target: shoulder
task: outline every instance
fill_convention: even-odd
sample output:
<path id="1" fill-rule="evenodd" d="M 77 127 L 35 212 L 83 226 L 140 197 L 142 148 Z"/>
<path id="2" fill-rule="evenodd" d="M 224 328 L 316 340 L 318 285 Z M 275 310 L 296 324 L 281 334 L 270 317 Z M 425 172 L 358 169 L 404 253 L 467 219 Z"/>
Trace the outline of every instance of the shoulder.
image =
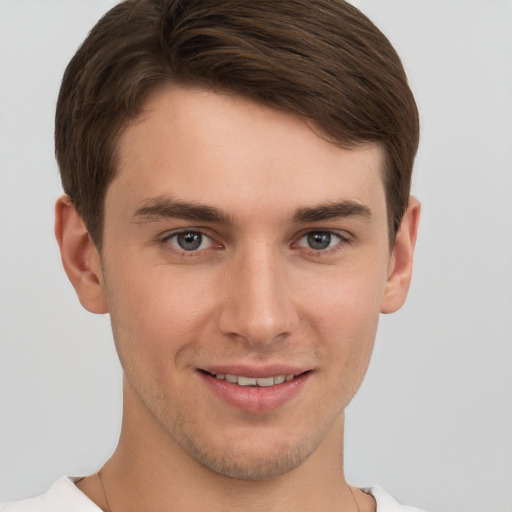
<path id="1" fill-rule="evenodd" d="M 392 496 L 388 494 L 385 490 L 378 486 L 371 486 L 373 487 L 362 488 L 361 490 L 371 495 L 375 498 L 376 504 L 376 512 L 426 512 L 421 509 L 415 507 L 407 506 L 402 505 L 395 500 Z"/>
<path id="2" fill-rule="evenodd" d="M 77 478 L 61 478 L 44 494 L 36 497 L 19 501 L 0 503 L 0 512 L 101 512 L 101 509 L 86 497 L 74 484 Z"/>

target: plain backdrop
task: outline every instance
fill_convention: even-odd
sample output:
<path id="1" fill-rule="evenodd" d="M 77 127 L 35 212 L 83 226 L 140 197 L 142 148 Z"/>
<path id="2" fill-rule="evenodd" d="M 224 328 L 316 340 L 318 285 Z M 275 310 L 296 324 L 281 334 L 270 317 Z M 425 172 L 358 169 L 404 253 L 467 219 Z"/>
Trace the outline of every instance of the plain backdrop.
<path id="1" fill-rule="evenodd" d="M 421 111 L 422 139 L 415 170 L 414 191 L 424 205 L 413 283 L 407 305 L 399 313 L 382 318 L 369 374 L 347 413 L 345 468 L 349 482 L 358 485 L 380 484 L 401 501 L 434 511 L 499 512 L 512 511 L 512 95 L 512 3 L 508 0 L 361 0 L 355 3 L 386 33 L 402 57 Z M 121 373 L 112 343 L 108 317 L 91 315 L 81 308 L 62 269 L 53 234 L 53 204 L 61 189 L 53 153 L 53 115 L 60 79 L 67 62 L 99 16 L 115 2 L 103 0 L 0 0 L 0 500 L 18 499 L 45 491 L 60 475 L 94 472 L 114 449 L 120 425 L 121 401 Z"/>

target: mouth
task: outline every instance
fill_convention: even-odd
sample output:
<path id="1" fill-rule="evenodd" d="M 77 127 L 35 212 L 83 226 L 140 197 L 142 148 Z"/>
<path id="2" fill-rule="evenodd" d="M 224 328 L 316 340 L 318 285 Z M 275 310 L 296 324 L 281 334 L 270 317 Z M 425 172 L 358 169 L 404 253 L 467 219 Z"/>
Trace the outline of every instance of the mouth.
<path id="1" fill-rule="evenodd" d="M 217 373 L 217 374 L 201 370 L 204 373 L 216 379 L 228 381 L 227 382 L 241 386 L 264 387 L 270 387 L 282 384 L 286 382 L 289 382 L 307 372 L 303 372 L 299 374 L 278 375 L 266 377 L 252 377 L 223 373 Z"/>
<path id="2" fill-rule="evenodd" d="M 206 370 L 200 368 L 199 373 L 207 387 L 211 391 L 226 404 L 233 408 L 250 413 L 257 414 L 268 413 L 283 406 L 301 394 L 312 374 L 312 370 L 303 371 L 291 368 L 259 369 L 248 369 L 242 367 L 238 369 L 232 368 L 232 373 L 227 373 L 227 368 L 212 369 Z M 291 373 L 294 369 L 296 373 Z"/>

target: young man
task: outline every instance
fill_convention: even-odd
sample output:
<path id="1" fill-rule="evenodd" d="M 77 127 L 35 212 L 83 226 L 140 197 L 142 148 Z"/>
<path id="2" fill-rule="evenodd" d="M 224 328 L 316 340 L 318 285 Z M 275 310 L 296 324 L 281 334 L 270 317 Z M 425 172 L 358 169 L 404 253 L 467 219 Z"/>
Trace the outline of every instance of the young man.
<path id="1" fill-rule="evenodd" d="M 386 38 L 358 10 L 341 0 L 237 1 L 126 0 L 101 19 L 67 67 L 57 105 L 56 148 L 65 194 L 56 204 L 56 232 L 64 266 L 83 306 L 92 313 L 110 313 L 115 342 L 124 371 L 124 410 L 121 437 L 114 455 L 97 473 L 81 479 L 62 479 L 42 497 L 2 506 L 2 511 L 138 510 L 219 511 L 406 511 L 380 488 L 355 489 L 346 483 L 343 471 L 343 413 L 363 379 L 373 347 L 379 314 L 395 312 L 404 303 L 410 281 L 420 207 L 409 195 L 411 173 L 418 140 L 418 115 L 400 60 Z"/>

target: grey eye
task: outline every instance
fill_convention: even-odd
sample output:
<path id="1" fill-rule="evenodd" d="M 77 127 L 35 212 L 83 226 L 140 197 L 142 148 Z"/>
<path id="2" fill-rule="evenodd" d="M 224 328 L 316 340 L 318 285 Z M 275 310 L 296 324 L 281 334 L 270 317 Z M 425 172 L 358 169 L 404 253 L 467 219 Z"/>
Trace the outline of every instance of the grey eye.
<path id="1" fill-rule="evenodd" d="M 328 248 L 331 244 L 332 238 L 332 234 L 328 232 L 312 232 L 307 235 L 307 241 L 309 247 L 316 250 L 320 250 Z"/>
<path id="2" fill-rule="evenodd" d="M 340 243 L 342 240 L 341 236 L 329 231 L 311 231 L 302 236 L 298 242 L 297 246 L 320 251 L 330 248 Z"/>
<path id="3" fill-rule="evenodd" d="M 193 231 L 185 231 L 172 235 L 168 240 L 174 245 L 185 251 L 195 251 L 201 248 L 205 248 L 205 243 L 207 244 L 207 239 L 202 233 Z"/>

